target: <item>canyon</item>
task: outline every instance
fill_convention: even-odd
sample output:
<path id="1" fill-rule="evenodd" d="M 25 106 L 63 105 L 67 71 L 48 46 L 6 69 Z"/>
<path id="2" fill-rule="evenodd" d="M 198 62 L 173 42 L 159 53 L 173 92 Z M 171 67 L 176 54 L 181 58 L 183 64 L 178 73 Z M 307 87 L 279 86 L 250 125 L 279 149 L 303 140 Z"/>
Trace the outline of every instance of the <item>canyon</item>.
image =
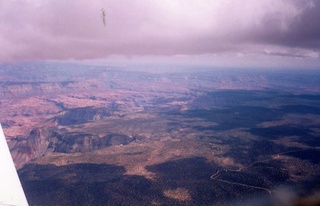
<path id="1" fill-rule="evenodd" d="M 4 129 L 8 144 L 30 205 L 235 205 L 244 205 L 262 201 L 266 205 L 290 205 L 306 197 L 316 197 L 320 190 L 320 166 L 318 158 L 320 151 L 319 135 L 320 129 L 320 81 L 320 72 L 312 70 L 308 71 L 229 69 L 167 67 L 160 69 L 136 69 L 137 66 L 123 67 L 96 66 L 66 63 L 38 62 L 0 65 L 0 121 Z M 280 196 L 284 193 L 290 195 L 291 199 L 286 201 Z"/>

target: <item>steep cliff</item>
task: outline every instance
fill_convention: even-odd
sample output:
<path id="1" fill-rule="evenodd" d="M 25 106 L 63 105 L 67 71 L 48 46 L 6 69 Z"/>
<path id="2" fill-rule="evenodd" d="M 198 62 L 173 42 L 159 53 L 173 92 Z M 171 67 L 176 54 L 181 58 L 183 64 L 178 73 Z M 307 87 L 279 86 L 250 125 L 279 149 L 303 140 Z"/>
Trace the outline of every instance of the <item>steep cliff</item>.
<path id="1" fill-rule="evenodd" d="M 52 131 L 45 129 L 37 129 L 39 128 L 32 130 L 29 135 L 30 136 L 24 137 L 17 137 L 13 139 L 8 143 L 14 160 L 17 168 L 21 168 L 23 165 L 36 158 L 44 154 L 47 150 L 49 143 L 48 137 L 52 136 Z"/>
<path id="2" fill-rule="evenodd" d="M 97 85 L 93 84 L 89 82 L 84 82 L 69 81 L 65 82 L 4 82 L 0 83 L 0 98 L 20 98 L 32 96 L 37 96 L 42 95 L 46 96 L 50 95 L 65 94 L 73 92 L 75 93 L 77 92 L 95 90 L 97 89 Z"/>

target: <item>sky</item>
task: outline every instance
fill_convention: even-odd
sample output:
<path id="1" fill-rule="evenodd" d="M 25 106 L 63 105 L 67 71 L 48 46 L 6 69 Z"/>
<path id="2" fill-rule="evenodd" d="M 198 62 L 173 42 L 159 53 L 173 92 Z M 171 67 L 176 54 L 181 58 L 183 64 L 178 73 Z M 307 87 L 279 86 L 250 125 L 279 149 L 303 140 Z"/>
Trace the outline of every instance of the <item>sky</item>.
<path id="1" fill-rule="evenodd" d="M 147 63 L 151 64 L 162 63 L 237 67 L 320 68 L 320 0 L 165 0 L 67 0 L 0 0 L 0 63 L 41 60 L 99 62 L 119 64 L 129 62 Z M 102 19 L 105 13 L 105 25 Z"/>

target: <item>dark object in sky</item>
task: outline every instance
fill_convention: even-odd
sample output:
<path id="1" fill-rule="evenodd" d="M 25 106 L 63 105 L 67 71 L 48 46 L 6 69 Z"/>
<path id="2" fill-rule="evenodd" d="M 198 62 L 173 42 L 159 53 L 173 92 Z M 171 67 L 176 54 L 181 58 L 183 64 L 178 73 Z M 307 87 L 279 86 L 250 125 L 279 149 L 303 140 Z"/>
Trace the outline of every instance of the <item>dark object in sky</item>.
<path id="1" fill-rule="evenodd" d="M 105 11 L 102 7 L 101 12 L 102 12 L 101 16 L 102 14 L 102 20 L 105 27 L 106 25 L 106 21 L 105 17 L 106 17 Z"/>

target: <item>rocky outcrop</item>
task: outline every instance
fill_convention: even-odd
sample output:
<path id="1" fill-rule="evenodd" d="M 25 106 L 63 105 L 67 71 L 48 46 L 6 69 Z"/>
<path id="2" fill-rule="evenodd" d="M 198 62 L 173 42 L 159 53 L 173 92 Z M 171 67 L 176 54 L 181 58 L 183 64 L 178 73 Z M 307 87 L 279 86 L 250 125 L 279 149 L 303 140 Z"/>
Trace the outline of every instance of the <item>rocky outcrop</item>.
<path id="1" fill-rule="evenodd" d="M 82 107 L 80 108 L 75 108 L 67 110 L 64 115 L 57 117 L 57 121 L 59 125 L 63 126 L 67 126 L 76 124 L 80 124 L 89 122 L 89 121 L 101 119 L 105 117 L 107 117 L 111 115 L 110 111 L 109 111 L 105 108 L 86 107 Z"/>
<path id="2" fill-rule="evenodd" d="M 88 134 L 70 133 L 68 134 L 58 134 L 50 139 L 50 143 L 47 149 L 53 150 L 53 152 L 71 153 L 80 152 L 89 152 L 100 149 L 110 146 L 117 145 L 126 145 L 136 140 L 136 137 L 131 138 L 128 136 L 121 134 L 109 134 L 101 138 L 97 136 Z"/>

